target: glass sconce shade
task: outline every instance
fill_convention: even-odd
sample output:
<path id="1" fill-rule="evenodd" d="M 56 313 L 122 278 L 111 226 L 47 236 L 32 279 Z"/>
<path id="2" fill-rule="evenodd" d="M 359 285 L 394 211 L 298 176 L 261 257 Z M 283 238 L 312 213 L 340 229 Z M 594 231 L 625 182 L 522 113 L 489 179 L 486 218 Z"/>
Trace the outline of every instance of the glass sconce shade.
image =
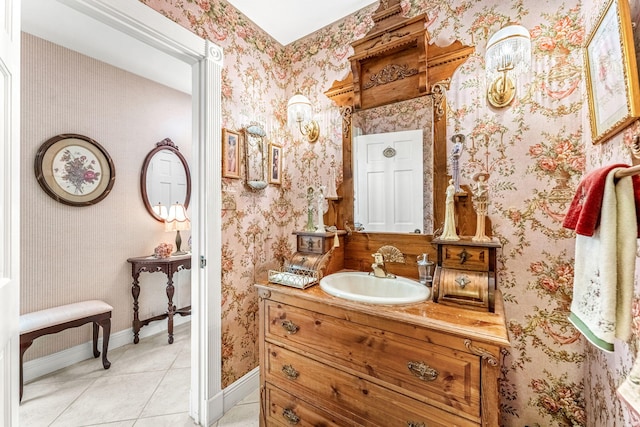
<path id="1" fill-rule="evenodd" d="M 298 92 L 288 100 L 287 108 L 288 120 L 289 125 L 297 124 L 301 133 L 311 142 L 317 141 L 319 134 L 319 127 L 317 122 L 313 118 L 313 110 L 312 105 L 308 98 L 303 95 L 299 92 Z"/>
<path id="2" fill-rule="evenodd" d="M 288 120 L 290 124 L 300 122 L 307 121 L 311 121 L 313 115 L 312 106 L 310 100 L 299 92 L 292 96 L 288 102 L 287 106 L 288 116 Z"/>
<path id="3" fill-rule="evenodd" d="M 485 67 L 487 79 L 487 99 L 492 106 L 500 108 L 510 104 L 515 96 L 515 79 L 521 74 L 529 70 L 531 62 L 531 44 L 530 35 L 527 29 L 519 25 L 507 25 L 492 35 L 488 42 L 485 57 Z"/>

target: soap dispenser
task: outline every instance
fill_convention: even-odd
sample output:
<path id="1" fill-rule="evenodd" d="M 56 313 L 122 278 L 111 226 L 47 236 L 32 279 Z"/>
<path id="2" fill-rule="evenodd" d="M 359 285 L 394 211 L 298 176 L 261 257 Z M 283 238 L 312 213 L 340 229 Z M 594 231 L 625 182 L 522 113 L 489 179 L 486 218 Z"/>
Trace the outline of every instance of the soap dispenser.
<path id="1" fill-rule="evenodd" d="M 424 253 L 417 257 L 417 263 L 420 283 L 429 287 L 431 287 L 433 282 L 432 271 L 434 264 L 433 262 L 428 260 L 428 254 Z"/>

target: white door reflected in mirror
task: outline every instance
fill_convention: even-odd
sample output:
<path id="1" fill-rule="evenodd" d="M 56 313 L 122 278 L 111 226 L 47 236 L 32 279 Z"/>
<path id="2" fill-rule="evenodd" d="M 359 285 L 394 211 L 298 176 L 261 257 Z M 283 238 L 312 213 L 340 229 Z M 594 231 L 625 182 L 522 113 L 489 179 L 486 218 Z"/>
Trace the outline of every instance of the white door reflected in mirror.
<path id="1" fill-rule="evenodd" d="M 182 203 L 185 201 L 187 193 L 187 183 L 186 172 L 182 162 L 174 152 L 167 150 L 162 150 L 155 153 L 149 164 L 147 172 L 148 177 L 147 182 L 147 193 L 149 201 L 154 206 L 160 203 L 164 206 L 168 207 L 177 202 Z"/>
<path id="2" fill-rule="evenodd" d="M 354 137 L 354 176 L 357 177 L 355 184 L 354 222 L 362 225 L 365 231 L 412 232 L 419 230 L 424 233 L 423 196 L 423 130 L 414 130 L 364 135 Z"/>

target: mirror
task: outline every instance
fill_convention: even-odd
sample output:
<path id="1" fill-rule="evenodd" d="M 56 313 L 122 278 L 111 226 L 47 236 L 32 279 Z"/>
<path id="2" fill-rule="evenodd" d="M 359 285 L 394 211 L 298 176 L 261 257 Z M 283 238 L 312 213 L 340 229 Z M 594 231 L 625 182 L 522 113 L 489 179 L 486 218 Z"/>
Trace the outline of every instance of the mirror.
<path id="1" fill-rule="evenodd" d="M 423 96 L 421 97 L 354 112 L 352 116 L 352 157 L 354 200 L 354 221 L 356 229 L 364 227 L 362 231 L 433 234 L 434 217 L 433 206 L 433 156 L 433 96 Z M 402 209 L 395 209 L 390 200 L 401 201 Z M 422 159 L 416 165 L 415 158 Z M 398 180 L 394 186 L 394 177 Z"/>
<path id="2" fill-rule="evenodd" d="M 143 202 L 150 215 L 159 221 L 163 221 L 158 204 L 168 210 L 171 204 L 178 202 L 184 204 L 186 209 L 189 205 L 191 189 L 191 183 L 189 167 L 183 155 L 179 152 L 178 148 L 169 138 L 165 139 L 157 143 L 155 148 L 145 157 L 141 173 L 141 191 Z"/>
<path id="3" fill-rule="evenodd" d="M 245 166 L 246 182 L 248 186 L 254 190 L 263 190 L 267 185 L 267 181 L 265 153 L 265 141 L 266 133 L 261 125 L 253 121 L 251 124 L 243 129 L 245 152 Z"/>

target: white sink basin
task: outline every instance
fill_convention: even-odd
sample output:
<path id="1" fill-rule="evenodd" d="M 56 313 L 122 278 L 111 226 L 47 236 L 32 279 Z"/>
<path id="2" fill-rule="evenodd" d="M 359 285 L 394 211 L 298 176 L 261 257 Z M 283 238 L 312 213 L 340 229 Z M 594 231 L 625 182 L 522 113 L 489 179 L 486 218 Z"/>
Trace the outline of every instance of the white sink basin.
<path id="1" fill-rule="evenodd" d="M 402 277 L 390 278 L 379 278 L 364 272 L 339 272 L 323 277 L 320 281 L 321 289 L 331 295 L 350 300 L 374 304 L 385 304 L 390 305 L 415 303 L 425 301 L 430 295 L 430 289 L 416 281 Z"/>

